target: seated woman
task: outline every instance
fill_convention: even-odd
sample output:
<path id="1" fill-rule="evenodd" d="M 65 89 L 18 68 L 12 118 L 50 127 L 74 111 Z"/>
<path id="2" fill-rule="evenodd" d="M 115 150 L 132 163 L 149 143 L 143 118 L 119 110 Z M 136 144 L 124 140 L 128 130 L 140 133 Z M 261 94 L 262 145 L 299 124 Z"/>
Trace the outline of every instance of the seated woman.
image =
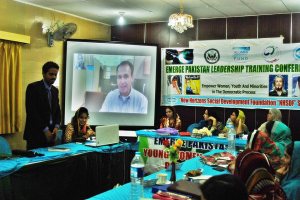
<path id="1" fill-rule="evenodd" d="M 273 108 L 271 109 L 270 109 L 267 115 L 267 121 L 262 124 L 261 125 L 258 129 L 258 130 L 264 131 L 262 132 L 266 132 L 266 126 L 267 122 L 272 121 L 281 121 L 282 117 L 281 111 L 279 109 Z"/>
<path id="2" fill-rule="evenodd" d="M 222 132 L 224 131 L 224 125 L 218 120 L 218 116 L 217 115 L 214 111 L 206 109 L 203 115 L 203 120 L 202 120 L 198 123 L 191 124 L 187 129 L 187 131 L 192 133 L 194 130 L 195 129 L 199 130 L 203 128 L 207 128 L 211 133 L 213 135 L 217 135 Z"/>
<path id="3" fill-rule="evenodd" d="M 267 155 L 273 168 L 276 170 L 280 167 L 281 161 L 281 154 L 279 149 L 276 145 L 274 141 L 270 138 L 269 134 L 262 131 L 256 130 L 255 130 L 250 134 L 248 135 L 247 144 L 247 148 L 251 149 L 258 152 L 263 153 Z"/>
<path id="4" fill-rule="evenodd" d="M 71 123 L 67 124 L 65 132 L 65 141 L 66 143 L 80 141 L 84 141 L 89 137 L 95 134 L 95 133 L 90 127 L 87 123 L 89 117 L 89 113 L 87 108 L 84 107 L 80 107 L 75 113 L 75 114 L 72 118 Z"/>
<path id="5" fill-rule="evenodd" d="M 234 172 L 234 175 L 238 176 L 242 180 L 246 187 L 249 195 L 249 199 L 270 200 L 285 200 L 286 198 L 284 191 L 278 183 L 274 181 L 274 176 L 275 172 L 270 163 L 266 155 L 256 151 L 250 149 L 246 149 L 246 150 L 239 154 L 236 160 Z"/>
<path id="6" fill-rule="evenodd" d="M 181 130 L 181 121 L 179 116 L 176 112 L 175 108 L 173 107 L 169 106 L 165 108 L 166 114 L 166 116 L 163 116 L 160 121 L 160 128 L 174 128 L 178 130 Z"/>
<path id="7" fill-rule="evenodd" d="M 300 149 L 300 141 L 295 141 L 295 142 L 288 145 L 285 151 L 285 155 L 282 159 L 282 164 L 281 168 L 276 171 L 276 175 L 275 180 L 278 182 L 280 182 L 282 187 L 286 194 L 287 198 L 287 199 L 292 200 L 296 199 L 300 197 L 300 153 L 299 155 Z"/>
<path id="8" fill-rule="evenodd" d="M 291 143 L 292 139 L 291 138 L 291 132 L 289 127 L 288 127 L 283 123 L 279 121 L 271 121 L 266 124 L 266 129 L 269 134 L 270 132 L 270 137 L 276 144 L 276 145 L 279 149 L 282 157 L 284 156 L 284 152 L 287 145 Z"/>
<path id="9" fill-rule="evenodd" d="M 249 134 L 249 132 L 248 128 L 245 123 L 245 119 L 246 119 L 244 112 L 241 110 L 235 109 L 234 111 L 233 109 L 231 116 L 230 114 L 230 118 L 227 120 L 226 127 L 227 125 L 227 124 L 232 123 L 235 129 L 237 136 L 240 136 Z"/>

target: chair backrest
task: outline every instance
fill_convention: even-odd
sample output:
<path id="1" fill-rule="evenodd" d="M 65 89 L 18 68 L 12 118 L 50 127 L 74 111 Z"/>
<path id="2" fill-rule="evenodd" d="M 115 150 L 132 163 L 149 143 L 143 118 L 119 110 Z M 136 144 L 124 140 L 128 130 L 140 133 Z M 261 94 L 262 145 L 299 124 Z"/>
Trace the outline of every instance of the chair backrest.
<path id="1" fill-rule="evenodd" d="M 0 159 L 2 156 L 2 158 L 4 157 L 8 157 L 12 156 L 12 152 L 9 144 L 5 138 L 0 136 Z"/>

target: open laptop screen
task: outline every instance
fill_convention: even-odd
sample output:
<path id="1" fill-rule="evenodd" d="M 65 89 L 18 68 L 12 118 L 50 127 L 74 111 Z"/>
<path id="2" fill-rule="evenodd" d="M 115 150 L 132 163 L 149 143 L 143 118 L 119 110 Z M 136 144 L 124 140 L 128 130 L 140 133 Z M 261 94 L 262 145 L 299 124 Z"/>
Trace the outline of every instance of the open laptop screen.
<path id="1" fill-rule="evenodd" d="M 96 128 L 96 138 L 95 142 L 86 143 L 86 145 L 91 146 L 99 146 L 108 145 L 112 144 L 119 143 L 119 125 L 117 124 L 112 124 L 114 125 L 110 125 L 98 126 Z"/>

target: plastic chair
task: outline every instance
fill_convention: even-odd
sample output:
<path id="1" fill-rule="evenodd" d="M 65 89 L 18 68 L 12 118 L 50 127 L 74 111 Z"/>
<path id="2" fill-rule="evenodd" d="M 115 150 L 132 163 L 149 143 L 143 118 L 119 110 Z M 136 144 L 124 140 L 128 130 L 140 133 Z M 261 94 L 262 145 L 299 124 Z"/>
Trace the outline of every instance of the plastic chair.
<path id="1" fill-rule="evenodd" d="M 0 136 L 0 158 L 5 157 L 10 157 L 12 156 L 12 152 L 9 144 L 5 138 Z"/>

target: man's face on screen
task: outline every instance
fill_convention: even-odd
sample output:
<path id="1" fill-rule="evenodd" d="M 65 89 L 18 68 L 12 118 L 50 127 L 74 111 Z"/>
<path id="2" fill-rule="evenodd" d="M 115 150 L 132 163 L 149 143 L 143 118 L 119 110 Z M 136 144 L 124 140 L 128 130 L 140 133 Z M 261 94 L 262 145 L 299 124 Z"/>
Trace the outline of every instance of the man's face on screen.
<path id="1" fill-rule="evenodd" d="M 117 80 L 118 88 L 120 92 L 121 96 L 128 96 L 130 92 L 133 80 L 131 73 L 131 69 L 129 65 L 120 65 L 117 72 Z"/>

